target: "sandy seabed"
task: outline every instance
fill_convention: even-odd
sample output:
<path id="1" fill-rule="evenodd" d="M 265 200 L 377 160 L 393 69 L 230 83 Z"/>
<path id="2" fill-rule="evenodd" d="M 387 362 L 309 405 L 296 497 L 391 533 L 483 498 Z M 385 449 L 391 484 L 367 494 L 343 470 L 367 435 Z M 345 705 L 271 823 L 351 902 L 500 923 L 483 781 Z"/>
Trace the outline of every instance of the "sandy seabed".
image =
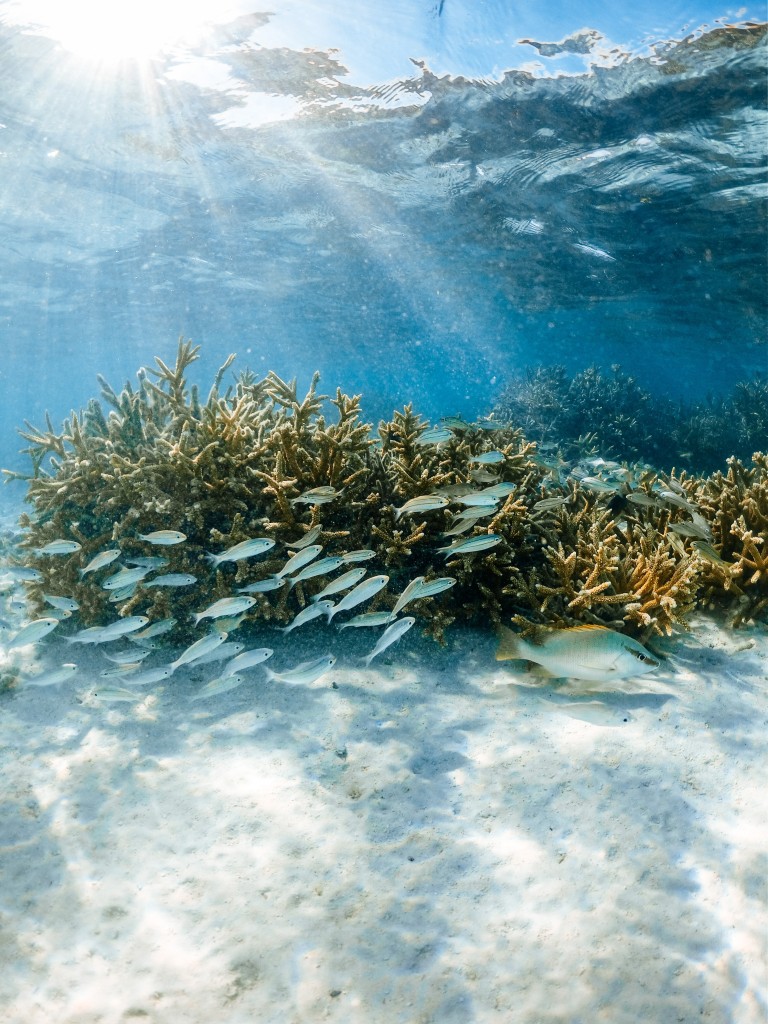
<path id="1" fill-rule="evenodd" d="M 443 649 L 411 633 L 365 669 L 359 659 L 372 645 L 373 631 L 334 631 L 314 623 L 287 636 L 265 631 L 248 646 L 273 645 L 275 670 L 330 649 L 340 657 L 334 669 L 309 687 L 269 682 L 259 666 L 240 688 L 207 700 L 190 699 L 217 667 L 179 669 L 167 682 L 143 689 L 140 704 L 103 704 L 89 695 L 106 663 L 100 652 L 51 641 L 35 648 L 36 670 L 77 659 L 79 674 L 60 688 L 23 687 L 0 696 L 2 811 L 0 838 L 0 1020 L 4 1024 L 96 1024 L 142 1020 L 159 1024 L 312 1024 L 323 1020 L 355 1024 L 661 1024 L 702 1022 L 758 1024 L 766 1019 L 766 959 L 768 638 L 760 627 L 734 632 L 699 617 L 692 631 L 660 645 L 667 655 L 661 670 L 613 690 L 546 684 L 494 659 L 493 636 L 456 629 Z M 27 649 L 4 655 L 4 664 L 18 663 Z"/>

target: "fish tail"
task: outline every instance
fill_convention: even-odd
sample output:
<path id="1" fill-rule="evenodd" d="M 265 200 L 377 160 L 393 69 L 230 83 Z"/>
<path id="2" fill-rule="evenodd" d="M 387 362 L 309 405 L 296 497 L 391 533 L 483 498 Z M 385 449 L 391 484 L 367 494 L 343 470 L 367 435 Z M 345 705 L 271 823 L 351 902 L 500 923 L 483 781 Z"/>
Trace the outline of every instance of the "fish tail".
<path id="1" fill-rule="evenodd" d="M 496 653 L 496 660 L 500 661 L 507 660 L 518 660 L 525 657 L 523 656 L 520 638 L 514 631 L 507 627 L 503 626 L 499 626 L 497 633 L 499 641 Z"/>
<path id="2" fill-rule="evenodd" d="M 218 565 L 220 560 L 218 555 L 208 552 L 204 556 L 206 560 L 210 562 L 215 569 Z"/>

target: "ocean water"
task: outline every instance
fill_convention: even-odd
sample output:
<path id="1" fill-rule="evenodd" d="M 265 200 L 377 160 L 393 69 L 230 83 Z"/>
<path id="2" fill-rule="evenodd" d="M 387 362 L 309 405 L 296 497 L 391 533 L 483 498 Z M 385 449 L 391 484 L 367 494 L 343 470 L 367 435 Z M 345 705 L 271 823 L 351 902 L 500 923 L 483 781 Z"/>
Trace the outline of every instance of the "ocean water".
<path id="1" fill-rule="evenodd" d="M 86 6 L 57 21 L 56 6 L 0 2 L 2 90 L 0 97 L 0 215 L 5 243 L 0 250 L 0 466 L 24 469 L 15 429 L 25 418 L 38 425 L 48 409 L 55 423 L 98 393 L 96 372 L 118 386 L 158 355 L 170 360 L 180 334 L 203 346 L 197 376 L 202 384 L 231 351 L 239 356 L 234 369 L 272 370 L 305 383 L 318 368 L 324 388 L 364 393 L 364 413 L 374 422 L 410 400 L 428 418 L 457 413 L 469 418 L 488 412 L 508 379 L 538 366 L 563 365 L 570 373 L 618 364 L 653 394 L 692 402 L 766 372 L 766 166 L 765 25 L 755 22 L 760 9 L 662 8 L 618 16 L 599 5 L 554 8 L 545 15 L 518 5 L 414 2 L 360 7 L 353 18 L 337 4 L 283 4 L 272 14 L 234 3 L 186 39 L 184 18 L 158 42 L 151 55 L 132 54 L 144 37 L 130 20 L 106 28 Z"/>

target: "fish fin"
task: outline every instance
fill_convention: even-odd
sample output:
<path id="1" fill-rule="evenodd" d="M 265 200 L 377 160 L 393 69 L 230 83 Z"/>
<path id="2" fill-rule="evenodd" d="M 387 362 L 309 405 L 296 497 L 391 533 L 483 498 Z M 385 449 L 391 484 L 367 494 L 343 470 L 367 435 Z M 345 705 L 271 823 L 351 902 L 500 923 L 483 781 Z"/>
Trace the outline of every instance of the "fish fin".
<path id="1" fill-rule="evenodd" d="M 510 660 L 519 660 L 525 656 L 520 653 L 520 638 L 514 631 L 504 626 L 499 626 L 497 633 L 499 643 L 495 657 L 497 661 Z"/>

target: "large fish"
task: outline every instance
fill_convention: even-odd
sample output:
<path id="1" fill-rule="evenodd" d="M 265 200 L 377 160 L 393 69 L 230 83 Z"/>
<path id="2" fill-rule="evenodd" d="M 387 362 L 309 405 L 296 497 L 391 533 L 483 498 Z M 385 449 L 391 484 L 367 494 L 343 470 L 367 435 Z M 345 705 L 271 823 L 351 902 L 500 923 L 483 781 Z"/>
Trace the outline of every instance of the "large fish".
<path id="1" fill-rule="evenodd" d="M 496 660 L 521 659 L 536 663 L 550 676 L 558 678 L 570 678 L 601 682 L 609 682 L 647 673 L 659 667 L 659 662 L 637 640 L 605 627 L 594 625 L 583 625 L 562 629 L 537 629 L 531 636 L 523 638 L 506 627 L 500 627 Z"/>

